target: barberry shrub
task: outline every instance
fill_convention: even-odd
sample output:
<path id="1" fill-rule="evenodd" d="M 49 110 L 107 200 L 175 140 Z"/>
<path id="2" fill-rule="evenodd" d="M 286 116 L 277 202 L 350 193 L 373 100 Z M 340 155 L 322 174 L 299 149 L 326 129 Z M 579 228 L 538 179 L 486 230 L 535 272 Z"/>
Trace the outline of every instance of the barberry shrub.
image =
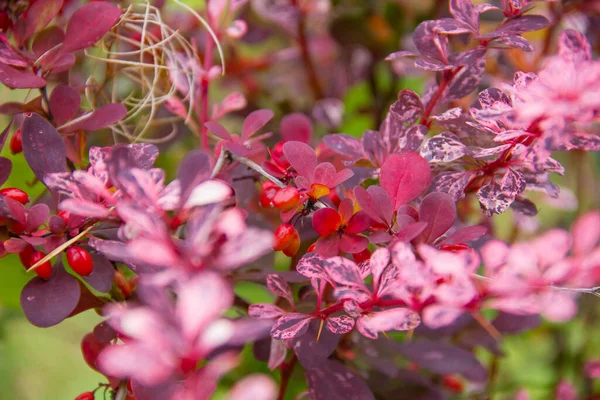
<path id="1" fill-rule="evenodd" d="M 506 337 L 570 322 L 582 307 L 591 325 L 600 290 L 600 216 L 592 153 L 600 149 L 600 113 L 599 10 L 595 2 L 510 0 L 487 3 L 469 0 L 426 2 L 409 1 L 247 0 L 164 1 L 146 2 L 35 0 L 0 3 L 0 82 L 16 96 L 0 103 L 6 126 L 0 136 L 7 157 L 0 157 L 0 257 L 15 255 L 32 278 L 21 291 L 20 303 L 29 323 L 44 329 L 80 313 L 94 309 L 104 319 L 81 339 L 82 361 L 106 378 L 101 384 L 71 397 L 151 400 L 254 399 L 259 400 L 303 398 L 322 400 L 493 398 L 502 385 L 502 398 L 528 398 L 527 388 L 499 383 L 498 367 Z M 574 399 L 593 395 L 593 379 L 600 376 L 596 354 L 581 353 L 579 371 L 558 376 L 542 398 Z M 20 180 L 12 162 L 23 157 L 34 181 Z M 559 222 L 543 214 L 549 207 L 564 216 Z"/>

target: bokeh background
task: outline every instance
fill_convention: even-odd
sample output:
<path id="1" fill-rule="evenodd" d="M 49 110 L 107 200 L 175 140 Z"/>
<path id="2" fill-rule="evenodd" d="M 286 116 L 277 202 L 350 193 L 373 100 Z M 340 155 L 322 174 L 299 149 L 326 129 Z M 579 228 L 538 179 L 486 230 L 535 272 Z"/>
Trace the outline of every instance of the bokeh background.
<path id="1" fill-rule="evenodd" d="M 81 338 L 102 319 L 93 311 L 88 311 L 51 328 L 41 329 L 29 324 L 21 311 L 19 297 L 22 288 L 32 275 L 25 272 L 15 255 L 0 259 L 0 399 L 23 400 L 55 400 L 72 399 L 81 392 L 94 389 L 104 378 L 84 364 L 79 347 Z M 502 349 L 505 356 L 495 357 L 483 350 L 477 354 L 496 376 L 492 399 L 509 399 L 520 388 L 526 389 L 532 399 L 551 399 L 558 382 L 564 378 L 579 388 L 587 386 L 593 391 L 594 382 L 585 378 L 582 369 L 586 361 L 600 357 L 600 298 L 587 296 L 580 299 L 581 308 L 578 316 L 568 324 L 556 325 L 545 322 L 539 327 L 527 333 L 504 338 Z M 552 177 L 563 188 L 560 200 L 547 203 L 539 196 L 540 212 L 536 219 L 517 217 L 510 211 L 496 218 L 497 232 L 503 239 L 526 239 L 534 230 L 555 227 L 568 228 L 578 213 L 599 207 L 599 196 L 600 157 L 594 154 L 566 153 L 557 157 L 567 169 L 566 175 Z M 364 130 L 376 127 L 371 117 L 361 111 L 373 101 L 367 82 L 360 82 L 348 88 L 343 97 L 345 112 L 340 132 L 360 136 Z M 6 184 L 26 190 L 33 199 L 44 190 L 40 184 L 30 185 L 34 177 L 21 155 L 12 156 L 6 147 L 1 155 L 13 161 L 13 173 Z M 269 372 L 265 364 L 254 360 L 251 347 L 247 347 L 243 353 L 244 360 L 236 370 L 226 376 L 214 398 L 223 398 L 228 386 L 248 372 Z M 158 163 L 173 177 L 178 162 L 186 151 L 192 148 L 192 142 L 182 141 L 161 155 Z M 377 76 L 380 85 L 396 85 L 398 90 L 408 87 L 422 94 L 424 78 L 405 77 L 394 80 L 387 70 L 383 69 Z M 399 0 L 404 10 L 424 19 L 437 4 L 432 0 Z M 247 284 L 235 289 L 250 302 L 270 301 L 270 295 L 259 287 Z M 292 399 L 305 390 L 302 374 L 297 368 L 288 391 L 288 398 Z M 28 94 L 0 87 L 0 98 L 3 102 L 21 100 Z M 524 35 L 538 44 L 544 36 L 544 31 Z M 91 142 L 109 143 L 111 138 L 97 135 Z M 187 1 L 188 5 L 201 8 L 203 0 Z M 247 51 L 253 52 L 270 51 L 264 48 L 248 46 Z M 365 1 L 346 0 L 349 6 L 364 5 Z M 278 268 L 285 268 L 286 258 L 277 258 Z M 377 24 L 367 29 L 383 29 L 388 27 Z M 7 121 L 0 119 L 2 128 Z M 96 398 L 103 398 L 100 390 Z M 235 126 L 237 121 L 233 120 L 229 124 Z"/>

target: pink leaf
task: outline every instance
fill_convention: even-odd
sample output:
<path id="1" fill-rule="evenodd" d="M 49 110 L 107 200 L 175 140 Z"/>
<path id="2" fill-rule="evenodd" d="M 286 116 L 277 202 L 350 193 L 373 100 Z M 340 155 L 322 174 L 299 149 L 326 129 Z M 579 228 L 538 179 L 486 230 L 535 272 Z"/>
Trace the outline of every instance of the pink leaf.
<path id="1" fill-rule="evenodd" d="M 329 282 L 331 281 L 329 277 L 325 271 L 323 267 L 327 261 L 321 257 L 316 253 L 307 253 L 300 259 L 296 266 L 296 270 L 301 274 L 311 279 L 319 279 L 324 280 Z"/>
<path id="2" fill-rule="evenodd" d="M 64 85 L 60 85 L 53 89 L 49 100 L 51 113 L 58 127 L 59 126 L 67 122 L 76 114 L 80 107 L 81 100 L 78 91 L 69 86 Z"/>
<path id="3" fill-rule="evenodd" d="M 139 262 L 146 263 L 155 266 L 170 266 L 180 264 L 180 260 L 178 255 L 169 243 L 159 240 L 144 238 L 136 238 L 128 243 L 128 252 Z"/>
<path id="4" fill-rule="evenodd" d="M 428 327 L 433 329 L 437 329 L 451 324 L 459 318 L 463 314 L 463 310 L 460 308 L 442 305 L 440 304 L 432 304 L 424 309 L 422 313 L 423 317 L 423 323 Z"/>
<path id="5" fill-rule="evenodd" d="M 314 319 L 312 316 L 298 313 L 288 313 L 279 318 L 271 330 L 271 334 L 272 338 L 281 340 L 294 338 L 302 335 L 307 331 L 310 321 Z"/>
<path id="6" fill-rule="evenodd" d="M 379 332 L 392 330 L 405 331 L 415 329 L 420 323 L 420 318 L 418 314 L 410 309 L 400 308 L 395 308 L 382 311 L 370 313 L 359 318 L 357 322 L 357 327 L 360 333 L 364 336 L 373 339 L 377 339 Z"/>
<path id="7" fill-rule="evenodd" d="M 454 244 L 467 243 L 478 239 L 484 235 L 488 230 L 485 226 L 479 225 L 474 226 L 470 226 L 464 227 L 459 229 L 448 237 L 447 237 L 439 244 Z"/>
<path id="8" fill-rule="evenodd" d="M 281 276 L 273 274 L 268 274 L 266 280 L 267 286 L 272 292 L 281 297 L 287 299 L 291 306 L 294 304 L 293 297 L 291 290 L 288 283 L 284 280 Z"/>
<path id="9" fill-rule="evenodd" d="M 409 242 L 416 238 L 425 230 L 427 226 L 427 222 L 420 222 L 422 221 L 410 224 L 402 228 L 394 237 L 400 241 Z"/>
<path id="10" fill-rule="evenodd" d="M 592 211 L 580 216 L 575 222 L 572 227 L 573 253 L 579 256 L 584 256 L 594 248 L 600 239 L 600 211 Z"/>
<path id="11" fill-rule="evenodd" d="M 273 379 L 266 375 L 255 373 L 244 378 L 234 385 L 227 398 L 230 400 L 244 400 L 248 399 L 259 400 L 276 400 L 278 389 Z"/>
<path id="12" fill-rule="evenodd" d="M 429 193 L 422 201 L 419 209 L 420 221 L 427 223 L 427 226 L 423 232 L 422 237 L 425 243 L 431 243 L 447 231 L 453 224 L 456 217 L 456 209 L 455 204 L 451 196 L 445 193 L 439 192 Z"/>
<path id="13" fill-rule="evenodd" d="M 405 153 L 391 155 L 386 161 L 381 168 L 380 177 L 381 186 L 385 189 L 390 196 L 394 205 L 394 209 L 398 209 L 401 205 L 406 204 L 420 195 L 427 187 L 430 181 L 431 174 L 429 164 L 422 157 L 415 153 L 411 152 L 403 152 Z"/>
<path id="14" fill-rule="evenodd" d="M 591 47 L 585 36 L 582 33 L 572 29 L 567 29 L 559 34 L 558 49 L 558 54 L 565 59 L 570 61 L 577 62 L 587 61 L 591 60 Z"/>
<path id="15" fill-rule="evenodd" d="M 324 267 L 325 270 L 331 279 L 339 285 L 353 287 L 361 289 L 365 287 L 364 282 L 361 276 L 361 272 L 357 265 L 352 261 L 342 257 L 336 257 L 326 260 Z"/>
<path id="16" fill-rule="evenodd" d="M 224 140 L 231 140 L 231 135 L 223 126 L 216 122 L 210 121 L 205 123 L 205 126 L 214 134 L 218 137 Z"/>
<path id="17" fill-rule="evenodd" d="M 280 125 L 281 135 L 285 141 L 297 141 L 305 143 L 309 143 L 312 136 L 312 124 L 310 119 L 303 114 L 298 113 L 294 113 L 285 116 L 281 121 Z"/>
<path id="18" fill-rule="evenodd" d="M 393 212 L 394 211 L 391 199 L 385 190 L 379 186 L 374 185 L 369 187 L 367 190 L 359 186 L 354 187 L 354 193 L 357 201 L 362 210 L 374 220 L 387 225 L 391 225 Z"/>
<path id="19" fill-rule="evenodd" d="M 269 304 L 253 304 L 248 307 L 248 313 L 250 317 L 257 319 L 268 319 L 277 318 L 286 313 L 277 306 Z"/>
<path id="20" fill-rule="evenodd" d="M 287 355 L 287 348 L 285 344 L 282 340 L 271 339 L 271 342 L 269 356 L 267 367 L 272 371 L 280 366 L 284 362 Z"/>
<path id="21" fill-rule="evenodd" d="M 16 50 L 8 39 L 4 35 L 0 34 L 0 63 L 15 67 L 29 67 L 29 61 L 21 54 Z"/>
<path id="22" fill-rule="evenodd" d="M 118 20 L 121 15 L 121 10 L 118 6 L 105 2 L 93 2 L 84 5 L 76 10 L 71 17 L 68 23 L 64 41 L 61 51 L 65 53 L 71 52 L 89 47 L 95 44 L 99 39 L 103 37 L 106 33 Z"/>
<path id="23" fill-rule="evenodd" d="M 247 140 L 250 137 L 265 125 L 272 119 L 274 115 L 273 111 L 267 109 L 263 109 L 254 111 L 248 115 L 244 121 L 242 128 L 242 132 L 241 136 L 243 141 Z"/>
<path id="24" fill-rule="evenodd" d="M 326 325 L 327 329 L 333 333 L 341 335 L 350 332 L 353 328 L 355 323 L 354 319 L 345 315 L 340 316 L 330 317 L 326 319 Z"/>
<path id="25" fill-rule="evenodd" d="M 310 179 L 317 165 L 317 157 L 312 147 L 304 143 L 296 141 L 288 141 L 283 146 L 283 153 L 290 164 L 296 171 L 299 175 Z"/>

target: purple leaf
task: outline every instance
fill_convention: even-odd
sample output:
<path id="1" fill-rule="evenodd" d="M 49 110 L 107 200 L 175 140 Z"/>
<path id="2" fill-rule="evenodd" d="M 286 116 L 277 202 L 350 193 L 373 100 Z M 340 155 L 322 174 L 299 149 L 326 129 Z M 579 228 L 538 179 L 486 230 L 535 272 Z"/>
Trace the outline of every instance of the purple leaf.
<path id="1" fill-rule="evenodd" d="M 514 197 L 518 194 L 522 193 L 526 187 L 526 182 L 524 176 L 520 173 L 510 168 L 508 168 L 501 180 L 500 184 L 502 191 L 509 194 Z"/>
<path id="2" fill-rule="evenodd" d="M 277 318 L 286 313 L 278 307 L 274 305 L 268 304 L 253 304 L 249 306 L 248 311 L 249 316 L 256 319 L 268 319 Z"/>
<path id="3" fill-rule="evenodd" d="M 457 136 L 449 132 L 444 132 L 429 139 L 420 149 L 420 154 L 423 158 L 431 163 L 448 163 L 456 160 L 464 156 L 468 152 L 467 148 L 460 140 Z"/>
<path id="4" fill-rule="evenodd" d="M 359 140 L 349 135 L 343 134 L 327 134 L 323 139 L 324 142 L 328 147 L 342 155 L 350 157 L 353 160 L 361 159 L 364 155 L 362 145 Z"/>
<path id="5" fill-rule="evenodd" d="M 254 111 L 248 115 L 244 121 L 242 129 L 242 141 L 244 141 L 250 137 L 265 125 L 272 119 L 274 115 L 273 111 L 267 109 L 263 109 Z"/>
<path id="6" fill-rule="evenodd" d="M 421 222 L 427 222 L 427 226 L 423 232 L 422 237 L 425 243 L 431 243 L 447 231 L 453 224 L 457 214 L 455 204 L 453 198 L 448 194 L 441 192 L 433 192 L 424 197 L 420 206 L 419 213 Z"/>
<path id="7" fill-rule="evenodd" d="M 429 184 L 431 176 L 430 167 L 426 160 L 416 153 L 410 152 L 404 152 L 400 154 L 394 154 L 388 158 L 381 168 L 380 177 L 381 186 L 385 189 L 390 196 L 394 205 L 394 209 L 398 209 L 401 205 L 406 204 L 416 198 L 426 189 Z"/>
<path id="8" fill-rule="evenodd" d="M 271 330 L 271 334 L 272 338 L 281 340 L 286 339 L 290 339 L 298 337 L 306 333 L 310 322 L 314 317 L 305 314 L 295 313 L 288 313 L 279 318 Z"/>
<path id="9" fill-rule="evenodd" d="M 285 299 L 292 305 L 294 304 L 293 296 L 290 288 L 288 283 L 284 279 L 278 275 L 272 274 L 268 274 L 266 280 L 267 286 L 272 292 L 281 297 Z"/>
<path id="10" fill-rule="evenodd" d="M 0 82 L 10 88 L 16 89 L 31 88 L 40 88 L 46 86 L 46 80 L 27 70 L 21 70 L 13 68 L 5 64 L 0 63 Z"/>
<path id="11" fill-rule="evenodd" d="M 441 71 L 448 70 L 454 68 L 450 65 L 447 65 L 440 61 L 430 58 L 417 58 L 414 63 L 415 67 L 423 69 L 429 71 Z"/>
<path id="12" fill-rule="evenodd" d="M 478 382 L 486 379 L 487 375 L 486 370 L 472 353 L 468 351 L 450 344 L 425 340 L 406 342 L 398 345 L 399 352 L 410 360 L 416 363 L 421 367 L 439 374 L 468 374 L 470 378 Z"/>
<path id="13" fill-rule="evenodd" d="M 31 114 L 31 116 L 25 118 L 22 127 L 22 131 L 23 153 L 29 165 L 37 178 L 42 182 L 45 175 L 51 173 L 66 172 L 66 147 L 62 138 L 51 124 L 41 116 L 37 114 Z"/>
<path id="14" fill-rule="evenodd" d="M 435 32 L 436 22 L 434 21 L 426 21 L 418 25 L 413 34 L 413 41 L 418 50 L 424 55 L 428 56 L 434 59 L 442 61 L 447 59 L 448 49 L 448 38 Z"/>
<path id="15" fill-rule="evenodd" d="M 336 334 L 341 335 L 345 334 L 349 332 L 353 329 L 355 323 L 354 319 L 350 317 L 345 315 L 330 317 L 326 319 L 326 326 L 329 331 Z"/>
<path id="16" fill-rule="evenodd" d="M 534 50 L 533 44 L 526 39 L 521 36 L 517 35 L 504 35 L 494 39 L 494 44 L 499 44 L 503 46 L 503 47 L 514 48 L 529 52 Z"/>
<path id="17" fill-rule="evenodd" d="M 49 100 L 51 112 L 55 122 L 59 126 L 70 120 L 79 111 L 81 100 L 78 91 L 69 86 L 63 85 L 58 85 L 52 92 Z"/>
<path id="18" fill-rule="evenodd" d="M 26 284 L 21 293 L 20 300 L 22 308 L 29 322 L 38 327 L 49 327 L 58 324 L 70 315 L 78 305 L 81 294 L 80 285 L 76 278 L 67 273 L 58 261 L 53 267 L 53 276 L 47 281 L 37 277 L 34 278 Z"/>
<path id="19" fill-rule="evenodd" d="M 0 186 L 4 184 L 9 177 L 12 170 L 12 161 L 4 157 L 0 157 Z"/>
<path id="20" fill-rule="evenodd" d="M 180 185 L 181 197 L 180 195 L 179 209 L 186 202 L 193 189 L 199 184 L 209 179 L 212 171 L 211 163 L 209 155 L 202 150 L 195 150 L 186 154 L 178 169 L 177 175 Z"/>
<path id="21" fill-rule="evenodd" d="M 455 19 L 461 22 L 470 28 L 473 33 L 478 34 L 479 32 L 479 13 L 475 8 L 471 0 L 450 0 L 449 4 L 450 12 Z"/>
<path id="22" fill-rule="evenodd" d="M 493 326 L 500 332 L 504 334 L 516 334 L 528 331 L 533 329 L 540 325 L 541 319 L 539 315 L 515 315 L 503 312 L 500 312 L 497 317 L 493 321 Z"/>
<path id="23" fill-rule="evenodd" d="M 509 34 L 513 34 L 511 35 L 520 34 L 526 32 L 539 30 L 544 28 L 548 26 L 549 22 L 546 18 L 540 15 L 526 15 L 516 18 L 512 18 L 502 25 L 493 33 L 488 35 Z"/>
<path id="24" fill-rule="evenodd" d="M 463 34 L 472 32 L 472 29 L 465 24 L 455 19 L 449 18 L 443 18 L 433 21 L 435 22 L 434 31 L 439 34 L 450 35 Z"/>
<path id="25" fill-rule="evenodd" d="M 280 126 L 281 135 L 285 141 L 298 141 L 300 142 L 309 143 L 312 136 L 312 124 L 310 119 L 303 114 L 298 113 L 294 113 L 285 116 L 281 121 Z"/>
<path id="26" fill-rule="evenodd" d="M 569 142 L 569 147 L 576 149 L 587 151 L 600 151 L 600 137 L 597 135 L 582 132 L 571 135 Z"/>
<path id="27" fill-rule="evenodd" d="M 472 63 L 472 65 L 464 65 L 453 77 L 447 89 L 447 95 L 445 98 L 446 102 L 460 99 L 468 95 L 476 89 L 480 82 L 485 71 L 485 58 L 481 57 L 477 61 Z"/>
<path id="28" fill-rule="evenodd" d="M 89 252 L 93 262 L 93 270 L 91 274 L 87 276 L 82 276 L 82 279 L 86 282 L 93 288 L 98 291 L 103 293 L 107 293 L 111 290 L 115 273 L 115 270 L 111 262 L 104 256 L 94 252 Z"/>
<path id="29" fill-rule="evenodd" d="M 38 228 L 38 227 L 46 222 L 48 218 L 50 213 L 49 208 L 46 204 L 40 203 L 41 204 L 36 204 L 30 208 L 27 217 L 27 231 L 32 232 Z"/>
<path id="30" fill-rule="evenodd" d="M 537 215 L 538 211 L 536 205 L 532 201 L 525 198 L 521 196 L 517 196 L 511 204 L 510 208 L 514 211 L 530 217 Z"/>
<path id="31" fill-rule="evenodd" d="M 486 214 L 487 215 L 500 214 L 506 211 L 514 200 L 514 196 L 506 193 L 502 190 L 501 186 L 492 179 L 489 183 L 481 187 L 476 194 L 479 201 Z"/>
<path id="32" fill-rule="evenodd" d="M 314 368 L 307 369 L 305 373 L 308 386 L 309 398 L 312 400 L 376 400 L 366 383 L 357 375 L 337 361 L 325 360 L 319 365 Z"/>
<path id="33" fill-rule="evenodd" d="M 323 362 L 334 352 L 340 340 L 340 336 L 333 333 L 329 330 L 320 328 L 321 321 L 315 320 L 311 322 L 306 334 L 294 339 L 292 343 L 292 347 L 301 365 L 306 369 L 318 367 Z M 322 329 L 319 337 L 319 329 Z"/>
<path id="34" fill-rule="evenodd" d="M 117 122 L 127 115 L 127 111 L 126 107 L 119 103 L 110 103 L 103 106 L 96 110 L 81 117 L 77 117 L 77 121 L 62 130 L 68 133 L 79 130 L 94 131 L 105 128 Z"/>
<path id="35" fill-rule="evenodd" d="M 317 165 L 317 157 L 313 148 L 306 144 L 298 141 L 288 141 L 283 146 L 283 152 L 286 158 L 293 168 L 297 171 L 299 175 L 307 178 L 311 177 Z"/>
<path id="36" fill-rule="evenodd" d="M 89 47 L 93 45 L 106 34 L 109 29 L 118 21 L 121 14 L 121 10 L 118 6 L 105 2 L 93 2 L 84 5 L 76 10 L 72 15 L 67 26 L 65 37 L 61 51 L 64 53 L 71 52 Z"/>
<path id="37" fill-rule="evenodd" d="M 585 36 L 582 33 L 572 29 L 567 29 L 559 34 L 558 47 L 558 54 L 565 59 L 574 62 L 591 61 L 591 47 Z"/>
<path id="38" fill-rule="evenodd" d="M 430 190 L 433 192 L 442 192 L 447 193 L 452 196 L 453 200 L 456 202 L 464 197 L 464 191 L 471 178 L 471 173 L 467 172 L 453 172 L 449 173 L 443 173 L 436 176 L 432 182 Z"/>
<path id="39" fill-rule="evenodd" d="M 396 114 L 402 123 L 411 124 L 415 123 L 422 116 L 424 109 L 419 95 L 412 90 L 404 89 L 398 93 L 398 100 L 390 106 L 390 112 Z"/>
<path id="40" fill-rule="evenodd" d="M 63 0 L 45 0 L 33 3 L 29 9 L 27 10 L 26 17 L 20 17 L 15 27 L 16 32 L 18 32 L 19 42 L 23 42 L 24 41 L 34 34 L 40 31 L 50 23 L 60 11 L 63 5 Z"/>

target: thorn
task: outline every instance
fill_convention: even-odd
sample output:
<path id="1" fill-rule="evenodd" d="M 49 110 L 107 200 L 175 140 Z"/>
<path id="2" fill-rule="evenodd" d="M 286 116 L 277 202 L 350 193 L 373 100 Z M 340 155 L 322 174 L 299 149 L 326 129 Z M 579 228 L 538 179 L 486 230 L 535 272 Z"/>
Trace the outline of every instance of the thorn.
<path id="1" fill-rule="evenodd" d="M 411 341 L 414 335 L 414 329 L 412 329 L 407 332 L 407 340 L 410 341 Z"/>
<path id="2" fill-rule="evenodd" d="M 385 336 L 386 339 L 391 340 L 390 338 L 385 331 L 380 332 Z"/>
<path id="3" fill-rule="evenodd" d="M 316 341 L 318 342 L 320 338 L 320 334 L 321 335 L 325 320 L 323 319 L 321 319 L 319 328 Z"/>
<path id="4" fill-rule="evenodd" d="M 480 312 L 473 312 L 471 314 L 476 321 L 497 341 L 499 342 L 502 338 L 502 336 L 500 332 L 491 324 L 489 320 L 484 317 Z"/>

